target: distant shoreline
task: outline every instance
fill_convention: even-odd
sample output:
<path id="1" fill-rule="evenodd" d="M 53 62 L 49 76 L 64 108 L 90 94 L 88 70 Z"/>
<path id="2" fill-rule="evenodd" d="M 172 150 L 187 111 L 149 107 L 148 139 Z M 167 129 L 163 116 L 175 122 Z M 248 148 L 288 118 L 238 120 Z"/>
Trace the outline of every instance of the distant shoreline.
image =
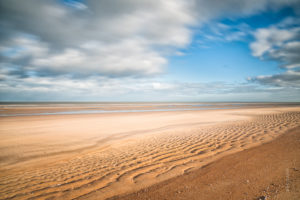
<path id="1" fill-rule="evenodd" d="M 173 103 L 187 103 L 191 104 L 196 103 L 201 103 L 206 104 L 211 103 L 215 104 L 222 103 L 234 103 L 253 104 L 259 103 L 266 104 L 300 104 L 300 102 L 294 102 L 296 101 L 289 102 L 273 101 L 275 102 L 267 101 L 218 101 L 0 101 L 0 105 L 3 104 L 121 104 L 119 103 L 124 104 L 139 103 L 143 104 L 144 103 L 151 103 L 156 104 L 156 103 L 160 104 L 160 103 L 164 104 Z"/>
<path id="2" fill-rule="evenodd" d="M 185 102 L 179 103 L 141 103 L 143 102 L 137 103 L 79 103 L 58 103 L 60 102 L 52 103 L 48 103 L 44 102 L 38 103 L 31 103 L 20 103 L 0 104 L 0 117 L 30 116 L 55 115 L 67 115 L 90 114 L 122 113 L 154 112 L 190 111 L 213 110 L 232 109 L 245 108 L 247 107 L 252 108 L 269 107 L 284 106 L 288 107 L 299 106 L 300 103 L 241 103 L 243 102 L 235 103 L 220 102 L 218 103 L 183 103 Z"/>

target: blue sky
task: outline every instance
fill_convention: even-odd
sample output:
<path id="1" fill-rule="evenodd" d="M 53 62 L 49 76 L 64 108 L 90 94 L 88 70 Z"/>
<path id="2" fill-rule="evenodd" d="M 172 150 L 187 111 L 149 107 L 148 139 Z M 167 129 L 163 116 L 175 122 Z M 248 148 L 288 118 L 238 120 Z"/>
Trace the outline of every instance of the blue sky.
<path id="1" fill-rule="evenodd" d="M 300 0 L 264 0 L 256 1 L 236 0 L 190 1 L 176 0 L 156 1 L 124 0 L 102 1 L 85 0 L 79 1 L 70 0 L 66 1 L 61 0 L 45 1 L 41 0 L 15 1 L 0 0 L 0 101 L 300 101 Z"/>
<path id="2" fill-rule="evenodd" d="M 220 23 L 230 27 L 234 27 L 243 24 L 248 24 L 247 31 L 253 31 L 259 28 L 269 27 L 271 25 L 279 23 L 282 20 L 291 16 L 295 17 L 293 9 L 289 7 L 284 7 L 276 11 L 268 10 L 253 16 L 247 17 L 229 19 L 225 17 L 213 21 L 199 28 L 199 32 L 196 29 L 192 44 L 182 51 L 186 54 L 183 56 L 176 56 L 170 57 L 170 76 L 174 76 L 175 80 L 192 81 L 202 80 L 205 81 L 243 81 L 249 77 L 253 77 L 261 75 L 268 75 L 280 73 L 285 70 L 278 67 L 278 63 L 273 60 L 262 60 L 251 55 L 251 50 L 248 44 L 255 40 L 251 34 L 246 32 L 242 37 L 232 41 L 228 41 L 223 38 L 216 38 L 208 39 L 204 36 L 217 36 L 210 27 Z M 228 36 L 240 30 L 236 29 L 225 33 L 224 35 L 217 37 Z"/>
<path id="3" fill-rule="evenodd" d="M 265 74 L 273 74 L 282 71 L 274 61 L 262 61 L 252 56 L 247 42 L 223 42 L 225 43 L 209 44 L 209 48 L 203 48 L 199 47 L 194 49 L 189 49 L 184 56 L 174 57 L 170 58 L 170 65 L 172 66 L 169 70 L 169 75 L 174 77 L 175 80 L 190 81 L 195 81 L 199 80 L 206 81 L 233 81 L 238 82 L 245 81 L 249 77 Z"/>

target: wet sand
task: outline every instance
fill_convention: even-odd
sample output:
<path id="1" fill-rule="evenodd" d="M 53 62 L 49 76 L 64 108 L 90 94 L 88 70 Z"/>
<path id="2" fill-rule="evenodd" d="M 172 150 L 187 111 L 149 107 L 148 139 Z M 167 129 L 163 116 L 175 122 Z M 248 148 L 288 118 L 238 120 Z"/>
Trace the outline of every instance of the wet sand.
<path id="1" fill-rule="evenodd" d="M 104 199 L 134 192 L 139 190 L 184 174 L 193 173 L 210 163 L 228 155 L 266 143 L 278 137 L 287 131 L 300 125 L 300 107 L 270 106 L 266 108 L 246 108 L 218 110 L 129 113 L 86 114 L 76 115 L 52 115 L 30 116 L 0 117 L 0 199 Z"/>

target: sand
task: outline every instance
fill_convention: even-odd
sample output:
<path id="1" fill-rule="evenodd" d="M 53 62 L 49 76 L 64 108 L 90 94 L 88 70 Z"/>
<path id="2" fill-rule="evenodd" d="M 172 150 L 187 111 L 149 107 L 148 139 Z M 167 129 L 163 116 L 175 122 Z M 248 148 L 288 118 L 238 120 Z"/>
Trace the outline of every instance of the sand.
<path id="1" fill-rule="evenodd" d="M 278 138 L 268 143 L 233 154 L 222 158 L 195 171 L 173 178 L 137 192 L 119 197 L 110 198 L 113 200 L 142 200 L 146 199 L 151 200 L 170 199 L 175 200 L 179 199 L 200 200 L 216 199 L 225 200 L 230 200 L 234 199 L 239 200 L 243 199 L 256 200 L 270 199 L 275 200 L 300 200 L 300 126 L 282 135 Z"/>
<path id="2" fill-rule="evenodd" d="M 172 178 L 190 173 L 198 172 L 204 166 L 231 154 L 235 155 L 238 152 L 272 141 L 292 129 L 300 125 L 300 107 L 269 106 L 265 108 L 246 108 L 219 110 L 160 112 L 134 113 L 116 113 L 69 115 L 53 115 L 5 117 L 0 117 L 0 199 L 104 199 L 131 193 L 158 183 L 164 183 Z"/>

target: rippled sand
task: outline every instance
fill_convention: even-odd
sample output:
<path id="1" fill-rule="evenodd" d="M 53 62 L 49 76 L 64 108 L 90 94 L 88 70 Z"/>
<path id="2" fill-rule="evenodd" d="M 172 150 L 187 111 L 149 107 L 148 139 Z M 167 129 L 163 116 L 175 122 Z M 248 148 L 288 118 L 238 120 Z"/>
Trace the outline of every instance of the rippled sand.
<path id="1" fill-rule="evenodd" d="M 271 140 L 288 130 L 300 125 L 300 107 L 273 107 L 268 108 L 244 108 L 228 110 L 187 111 L 169 112 L 127 113 L 80 115 L 0 117 L 0 199 L 105 199 L 117 195 L 131 192 L 199 168 L 221 157 Z"/>
<path id="2" fill-rule="evenodd" d="M 234 200 L 260 200 L 264 199 L 281 200 L 300 200 L 300 194 L 300 127 L 288 131 L 270 142 L 223 157 L 201 168 L 167 180 L 135 192 L 110 198 L 110 200 L 164 200 L 168 199 L 175 200 Z"/>

